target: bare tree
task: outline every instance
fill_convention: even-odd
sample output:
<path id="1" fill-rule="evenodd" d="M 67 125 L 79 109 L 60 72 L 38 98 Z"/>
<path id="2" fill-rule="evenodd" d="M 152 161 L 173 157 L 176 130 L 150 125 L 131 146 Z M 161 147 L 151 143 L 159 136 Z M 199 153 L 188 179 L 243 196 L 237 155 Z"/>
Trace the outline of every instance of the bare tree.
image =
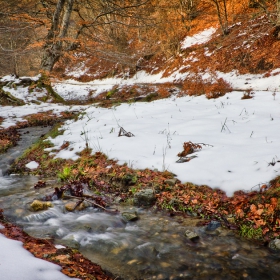
<path id="1" fill-rule="evenodd" d="M 55 64 L 63 55 L 65 52 L 77 49 L 83 44 L 85 44 L 86 40 L 82 41 L 81 37 L 96 41 L 103 39 L 106 31 L 111 40 L 123 47 L 125 35 L 123 31 L 125 27 L 137 27 L 136 21 L 139 23 L 142 19 L 142 15 L 139 8 L 150 1 L 148 0 L 144 1 L 136 0 L 84 0 L 80 1 L 74 0 L 57 0 L 48 33 L 45 40 L 44 51 L 41 64 L 42 69 L 46 71 L 52 71 Z M 51 2 L 40 0 L 48 13 L 53 7 Z M 102 36 L 99 35 L 103 32 Z"/>
<path id="2" fill-rule="evenodd" d="M 249 3 L 249 7 L 253 8 L 257 8 L 261 10 L 266 14 L 268 19 L 275 28 L 275 34 L 278 39 L 280 39 L 280 0 L 250 0 Z"/>
<path id="3" fill-rule="evenodd" d="M 198 13 L 198 7 L 200 0 L 179 0 L 179 4 L 178 11 L 181 16 L 182 20 L 182 22 L 186 24 L 187 29 L 190 29 L 190 23 L 193 19 L 197 17 Z"/>
<path id="4" fill-rule="evenodd" d="M 22 2 L 14 0 L 8 1 L 0 0 L 1 9 L 0 16 L 0 73 L 12 73 L 19 76 L 21 68 L 20 66 L 25 64 L 20 62 L 27 59 L 25 58 L 32 52 L 29 48 L 30 42 L 32 42 L 32 37 L 34 37 L 33 28 L 31 24 L 26 22 L 21 19 L 18 15 L 23 12 L 30 7 L 26 1 L 22 1 Z"/>
<path id="5" fill-rule="evenodd" d="M 206 0 L 212 3 L 215 7 L 220 25 L 224 36 L 229 34 L 229 24 L 228 15 L 227 4 L 228 0 Z"/>

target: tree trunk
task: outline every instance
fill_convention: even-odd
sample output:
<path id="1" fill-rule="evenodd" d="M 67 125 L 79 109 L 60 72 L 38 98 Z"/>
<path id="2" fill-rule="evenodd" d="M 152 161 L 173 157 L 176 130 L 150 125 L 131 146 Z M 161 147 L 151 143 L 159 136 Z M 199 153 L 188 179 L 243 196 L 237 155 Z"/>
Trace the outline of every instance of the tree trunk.
<path id="1" fill-rule="evenodd" d="M 277 0 L 276 5 L 277 9 L 277 13 L 276 26 L 277 38 L 280 39 L 280 0 Z"/>
<path id="2" fill-rule="evenodd" d="M 47 36 L 47 40 L 44 47 L 44 51 L 41 63 L 42 70 L 46 71 L 51 72 L 55 64 L 63 54 L 63 42 L 66 37 L 69 26 L 71 14 L 73 9 L 73 5 L 75 0 L 58 0 L 55 12 L 52 20 L 52 24 Z"/>

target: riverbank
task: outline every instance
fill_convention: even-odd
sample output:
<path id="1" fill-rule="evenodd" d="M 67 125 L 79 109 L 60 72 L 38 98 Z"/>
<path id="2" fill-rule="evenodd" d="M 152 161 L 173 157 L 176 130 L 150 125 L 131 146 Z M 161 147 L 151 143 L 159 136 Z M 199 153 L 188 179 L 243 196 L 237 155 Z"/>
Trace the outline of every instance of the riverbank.
<path id="1" fill-rule="evenodd" d="M 118 96 L 119 90 L 110 92 L 109 96 L 101 94 L 103 86 L 107 89 L 106 81 L 92 86 L 100 88 L 96 99 L 111 101 L 110 108 L 102 108 L 95 104 L 81 106 L 49 103 L 42 102 L 42 95 L 49 95 L 46 89 L 38 88 L 42 78 L 37 77 L 32 85 L 22 86 L 11 77 L 6 77 L 4 89 L 11 89 L 16 98 L 21 98 L 27 104 L 20 106 L 4 106 L 1 112 L 2 122 L 2 138 L 11 144 L 17 140 L 16 132 L 18 128 L 59 123 L 47 136 L 43 137 L 20 157 L 13 166 L 11 172 L 32 174 L 47 177 L 56 177 L 62 181 L 87 179 L 94 190 L 101 193 L 108 192 L 125 200 L 131 199 L 138 192 L 147 189 L 153 194 L 156 207 L 172 212 L 198 216 L 209 220 L 218 218 L 226 227 L 238 229 L 244 237 L 268 241 L 279 236 L 279 221 L 277 217 L 278 210 L 279 162 L 276 153 L 279 134 L 277 128 L 279 124 L 278 101 L 276 93 L 262 91 L 248 92 L 231 92 L 217 99 L 208 99 L 204 96 L 182 96 L 174 89 L 168 98 L 162 99 L 160 94 L 150 99 L 134 100 L 122 105 L 123 95 Z M 68 86 L 60 83 L 55 89 L 66 99 Z M 271 81 L 270 77 L 260 79 L 263 87 Z M 236 78 L 239 84 L 249 78 L 241 75 Z M 72 85 L 79 95 L 80 84 Z M 131 98 L 137 97 L 138 93 L 130 92 Z M 30 87 L 32 88 L 32 103 L 29 95 Z M 114 79 L 110 79 L 110 85 L 114 85 Z M 146 84 L 146 96 L 150 94 Z M 270 108 L 268 113 L 264 103 Z M 84 89 L 80 94 L 85 95 Z"/>
<path id="2" fill-rule="evenodd" d="M 7 148 L 17 143 L 19 128 L 40 125 L 50 125 L 57 124 L 50 133 L 42 137 L 20 156 L 10 168 L 10 173 L 39 175 L 42 181 L 49 177 L 61 183 L 58 189 L 53 191 L 52 198 L 59 193 L 63 196 L 70 185 L 77 186 L 77 194 L 83 194 L 84 183 L 99 200 L 94 201 L 98 209 L 100 205 L 105 209 L 113 203 L 129 203 L 138 207 L 143 206 L 162 211 L 168 216 L 182 217 L 186 219 L 194 217 L 200 219 L 199 225 L 203 227 L 214 224 L 233 231 L 236 235 L 259 242 L 273 250 L 278 250 L 280 230 L 279 223 L 279 195 L 280 179 L 277 175 L 278 170 L 277 145 L 279 136 L 277 130 L 279 119 L 277 96 L 270 92 L 260 91 L 247 98 L 243 98 L 246 92 L 232 92 L 217 99 L 209 100 L 205 96 L 193 97 L 180 97 L 177 92 L 165 99 L 157 100 L 162 96 L 146 94 L 147 99 L 135 99 L 125 104 L 119 104 L 117 96 L 108 108 L 100 108 L 97 104 L 78 106 L 40 102 L 30 102 L 24 97 L 26 104 L 21 106 L 4 106 L 1 111 L 2 139 Z M 20 87 L 12 92 L 18 97 L 27 95 L 28 88 Z M 102 99 L 111 100 L 116 92 L 111 92 Z M 263 107 L 264 102 L 270 106 L 270 111 Z M 85 198 L 81 195 L 77 195 L 78 202 Z"/>

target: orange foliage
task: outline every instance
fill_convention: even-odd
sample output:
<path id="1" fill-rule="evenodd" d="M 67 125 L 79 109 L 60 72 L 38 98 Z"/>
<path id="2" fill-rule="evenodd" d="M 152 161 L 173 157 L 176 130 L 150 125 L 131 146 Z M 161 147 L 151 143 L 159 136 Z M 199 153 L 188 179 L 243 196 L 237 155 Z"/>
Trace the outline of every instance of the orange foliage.
<path id="1" fill-rule="evenodd" d="M 202 146 L 198 144 L 195 144 L 190 141 L 188 142 L 184 142 L 183 147 L 183 151 L 179 153 L 178 154 L 179 157 L 183 157 L 187 156 L 187 155 L 192 153 L 196 151 L 194 150 L 198 150 L 202 149 Z"/>
<path id="2" fill-rule="evenodd" d="M 205 92 L 206 97 L 209 99 L 216 98 L 220 97 L 224 95 L 228 92 L 231 92 L 232 90 L 232 89 L 231 85 L 222 78 L 219 78 L 219 79 L 210 85 L 206 87 Z"/>

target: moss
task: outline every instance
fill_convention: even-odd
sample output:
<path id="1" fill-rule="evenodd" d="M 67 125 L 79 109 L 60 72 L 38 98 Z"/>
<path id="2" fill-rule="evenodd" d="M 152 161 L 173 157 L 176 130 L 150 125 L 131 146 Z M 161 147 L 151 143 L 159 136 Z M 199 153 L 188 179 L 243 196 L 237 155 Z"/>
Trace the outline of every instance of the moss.
<path id="1" fill-rule="evenodd" d="M 71 175 L 71 168 L 69 167 L 64 167 L 62 171 L 60 172 L 58 172 L 57 176 L 60 181 L 65 181 L 69 179 L 70 179 Z"/>
<path id="2" fill-rule="evenodd" d="M 49 207 L 53 207 L 52 203 L 47 201 L 47 202 L 44 201 L 34 200 L 30 206 L 30 210 L 35 211 L 35 212 L 48 209 Z"/>
<path id="3" fill-rule="evenodd" d="M 15 105 L 20 106 L 25 104 L 22 100 L 15 97 L 9 92 L 8 91 L 4 91 L 3 88 L 0 87 L 0 105 Z"/>
<path id="4" fill-rule="evenodd" d="M 113 90 L 108 91 L 106 95 L 106 99 L 110 99 L 117 91 L 118 93 L 118 88 L 114 87 L 116 88 L 111 89 Z"/>
<path id="5" fill-rule="evenodd" d="M 248 225 L 244 224 L 240 226 L 240 235 L 245 238 L 252 239 L 262 239 L 263 234 L 262 233 L 262 229 L 261 227 L 257 228 L 255 228 L 251 225 Z"/>

